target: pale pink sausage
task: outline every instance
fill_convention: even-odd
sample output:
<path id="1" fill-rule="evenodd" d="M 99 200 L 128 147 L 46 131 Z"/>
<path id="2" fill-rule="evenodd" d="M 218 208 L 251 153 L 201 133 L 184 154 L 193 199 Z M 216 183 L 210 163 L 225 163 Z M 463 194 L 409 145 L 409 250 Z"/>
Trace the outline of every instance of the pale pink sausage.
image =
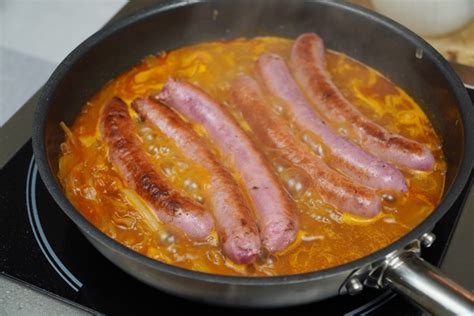
<path id="1" fill-rule="evenodd" d="M 238 263 L 245 264 L 252 262 L 260 251 L 260 238 L 254 216 L 245 201 L 241 191 L 237 183 L 212 153 L 206 143 L 193 131 L 192 127 L 166 106 L 149 97 L 135 100 L 132 105 L 142 119 L 158 129 L 169 138 L 173 140 L 188 158 L 207 169 L 211 176 L 209 188 L 210 199 L 219 235 L 220 242 L 224 252 L 229 258 Z"/>
<path id="2" fill-rule="evenodd" d="M 301 168 L 310 176 L 317 191 L 325 201 L 344 211 L 366 217 L 373 217 L 381 211 L 381 203 L 380 199 L 373 190 L 351 181 L 326 165 L 324 161 L 315 155 L 305 146 L 295 138 L 283 118 L 277 115 L 266 102 L 256 81 L 248 76 L 242 76 L 235 80 L 231 88 L 232 103 L 240 110 L 243 116 L 261 142 L 271 148 L 282 157 Z"/>
<path id="3" fill-rule="evenodd" d="M 428 147 L 420 143 L 397 134 L 392 133 L 367 118 L 343 96 L 332 81 L 325 67 L 325 50 L 323 40 L 314 33 L 307 33 L 298 37 L 292 48 L 290 60 L 290 66 L 297 81 L 304 89 L 312 103 L 329 119 L 337 123 L 349 123 L 358 138 L 358 144 L 373 155 L 401 167 L 427 171 L 434 169 L 435 159 Z"/>
<path id="4" fill-rule="evenodd" d="M 298 221 L 294 206 L 278 179 L 254 144 L 240 127 L 233 117 L 219 104 L 203 91 L 197 87 L 181 80 L 168 79 L 162 91 L 155 97 L 161 102 L 173 108 L 194 123 L 202 124 L 207 131 L 211 139 L 220 149 L 226 158 L 231 161 L 241 176 L 254 205 L 263 245 L 271 252 L 283 250 L 294 241 L 298 228 Z"/>
<path id="5" fill-rule="evenodd" d="M 281 56 L 274 54 L 263 54 L 256 63 L 255 69 L 261 81 L 271 94 L 285 102 L 291 119 L 298 127 L 300 131 L 309 131 L 313 133 L 330 149 L 329 156 L 330 165 L 362 184 L 378 189 L 383 189 L 406 192 L 407 188 L 406 180 L 401 172 L 389 164 L 365 152 L 359 147 L 333 131 L 312 108 L 299 88 L 293 78 L 285 62 Z"/>

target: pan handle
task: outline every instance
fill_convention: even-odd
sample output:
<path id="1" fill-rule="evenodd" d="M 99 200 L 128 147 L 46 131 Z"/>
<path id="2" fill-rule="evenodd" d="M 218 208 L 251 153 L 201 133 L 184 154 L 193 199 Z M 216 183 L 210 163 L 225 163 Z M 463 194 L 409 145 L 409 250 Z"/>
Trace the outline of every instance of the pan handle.
<path id="1" fill-rule="evenodd" d="M 424 260 L 416 253 L 412 251 L 406 251 L 392 258 L 387 264 L 381 280 L 384 285 L 400 293 L 427 311 L 435 315 L 474 315 L 474 311 L 473 294 L 466 290 L 444 275 L 441 271 Z"/>

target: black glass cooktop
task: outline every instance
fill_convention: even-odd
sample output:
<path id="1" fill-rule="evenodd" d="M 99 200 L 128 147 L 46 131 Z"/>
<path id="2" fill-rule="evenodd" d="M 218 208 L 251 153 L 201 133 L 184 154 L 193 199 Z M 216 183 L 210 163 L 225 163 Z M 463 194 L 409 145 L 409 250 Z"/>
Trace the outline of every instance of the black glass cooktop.
<path id="1" fill-rule="evenodd" d="M 116 267 L 95 250 L 55 203 L 40 178 L 32 155 L 30 140 L 0 172 L 1 191 L 0 196 L 0 273 L 29 284 L 40 290 L 95 313 L 116 314 L 129 314 L 144 313 L 157 308 L 173 309 L 176 313 L 191 309 L 197 312 L 212 311 L 230 312 L 235 310 L 193 302 L 169 295 L 139 282 Z M 357 314 L 376 315 L 417 315 L 418 311 L 393 292 L 367 289 L 360 294 L 352 297 L 346 295 L 307 305 L 289 308 L 272 310 L 272 314 L 285 314 L 289 312 L 312 315 L 317 311 L 329 311 L 335 315 L 353 315 Z M 434 264 L 439 264 L 447 248 L 449 237 L 455 226 L 456 220 L 462 211 L 463 196 L 434 229 L 437 239 L 435 244 L 424 252 L 423 256 Z M 264 309 L 258 313 L 267 313 Z"/>

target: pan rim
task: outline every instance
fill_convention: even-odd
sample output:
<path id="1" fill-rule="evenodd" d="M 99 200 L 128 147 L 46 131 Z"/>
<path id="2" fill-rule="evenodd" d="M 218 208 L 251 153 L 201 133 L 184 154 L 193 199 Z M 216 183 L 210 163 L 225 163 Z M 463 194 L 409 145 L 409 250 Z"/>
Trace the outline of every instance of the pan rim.
<path id="1" fill-rule="evenodd" d="M 58 181 L 51 171 L 46 154 L 45 137 L 46 117 L 49 107 L 49 100 L 58 84 L 67 73 L 71 65 L 78 61 L 81 56 L 108 37 L 134 24 L 164 12 L 188 5 L 199 5 L 203 3 L 213 3 L 213 1 L 191 1 L 181 0 L 162 3 L 158 5 L 143 9 L 112 23 L 95 33 L 73 50 L 58 66 L 45 85 L 38 102 L 34 116 L 33 131 L 33 150 L 40 175 L 53 198 L 63 211 L 78 227 L 81 231 L 106 247 L 123 254 L 131 260 L 140 262 L 150 268 L 154 269 L 181 277 L 213 283 L 253 286 L 278 285 L 307 282 L 326 278 L 359 268 L 382 258 L 418 238 L 425 232 L 432 228 L 450 208 L 458 197 L 465 186 L 472 171 L 473 161 L 468 159 L 474 157 L 474 129 L 469 130 L 466 126 L 474 126 L 474 116 L 469 97 L 461 81 L 451 68 L 446 60 L 425 41 L 401 25 L 383 16 L 363 8 L 348 3 L 317 1 L 304 1 L 334 7 L 341 10 L 346 10 L 372 20 L 382 26 L 390 29 L 424 50 L 425 56 L 429 55 L 439 70 L 446 78 L 457 100 L 460 111 L 462 115 L 464 131 L 464 155 L 458 172 L 451 187 L 446 191 L 441 202 L 429 216 L 409 232 L 390 244 L 366 256 L 344 264 L 322 270 L 291 275 L 256 277 L 219 275 L 185 269 L 149 258 L 123 245 L 105 234 L 86 219 L 66 198 Z"/>

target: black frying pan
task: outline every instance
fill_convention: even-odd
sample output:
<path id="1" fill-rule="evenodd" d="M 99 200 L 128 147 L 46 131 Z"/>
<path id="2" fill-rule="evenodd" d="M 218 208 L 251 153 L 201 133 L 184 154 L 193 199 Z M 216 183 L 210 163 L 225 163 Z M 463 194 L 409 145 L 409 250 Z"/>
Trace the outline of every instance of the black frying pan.
<path id="1" fill-rule="evenodd" d="M 45 86 L 35 114 L 33 141 L 35 157 L 42 178 L 55 200 L 96 248 L 111 261 L 127 272 L 146 283 L 165 291 L 189 298 L 220 304 L 239 306 L 285 306 L 320 300 L 334 295 L 358 292 L 364 285 L 381 288 L 388 286 L 401 291 L 430 311 L 437 313 L 463 313 L 472 311 L 472 295 L 452 284 L 434 268 L 418 257 L 420 243 L 430 243 L 429 231 L 451 206 L 465 186 L 472 169 L 474 153 L 474 120 L 472 107 L 468 95 L 461 82 L 447 63 L 434 49 L 413 33 L 386 18 L 350 5 L 334 2 L 266 1 L 177 2 L 162 4 L 139 12 L 110 25 L 92 36 L 72 52 L 58 67 Z M 401 239 L 370 255 L 343 265 L 317 272 L 277 277 L 234 277 L 214 275 L 186 270 L 153 260 L 131 250 L 108 237 L 86 220 L 67 200 L 57 179 L 59 150 L 64 134 L 58 124 L 63 121 L 70 126 L 82 107 L 106 82 L 138 63 L 146 55 L 204 41 L 245 36 L 275 35 L 294 38 L 302 32 L 317 32 L 324 40 L 328 48 L 345 53 L 378 70 L 404 89 L 423 107 L 441 138 L 448 165 L 444 197 L 440 204 L 428 218 Z M 434 294 L 441 295 L 437 300 L 430 299 Z"/>

